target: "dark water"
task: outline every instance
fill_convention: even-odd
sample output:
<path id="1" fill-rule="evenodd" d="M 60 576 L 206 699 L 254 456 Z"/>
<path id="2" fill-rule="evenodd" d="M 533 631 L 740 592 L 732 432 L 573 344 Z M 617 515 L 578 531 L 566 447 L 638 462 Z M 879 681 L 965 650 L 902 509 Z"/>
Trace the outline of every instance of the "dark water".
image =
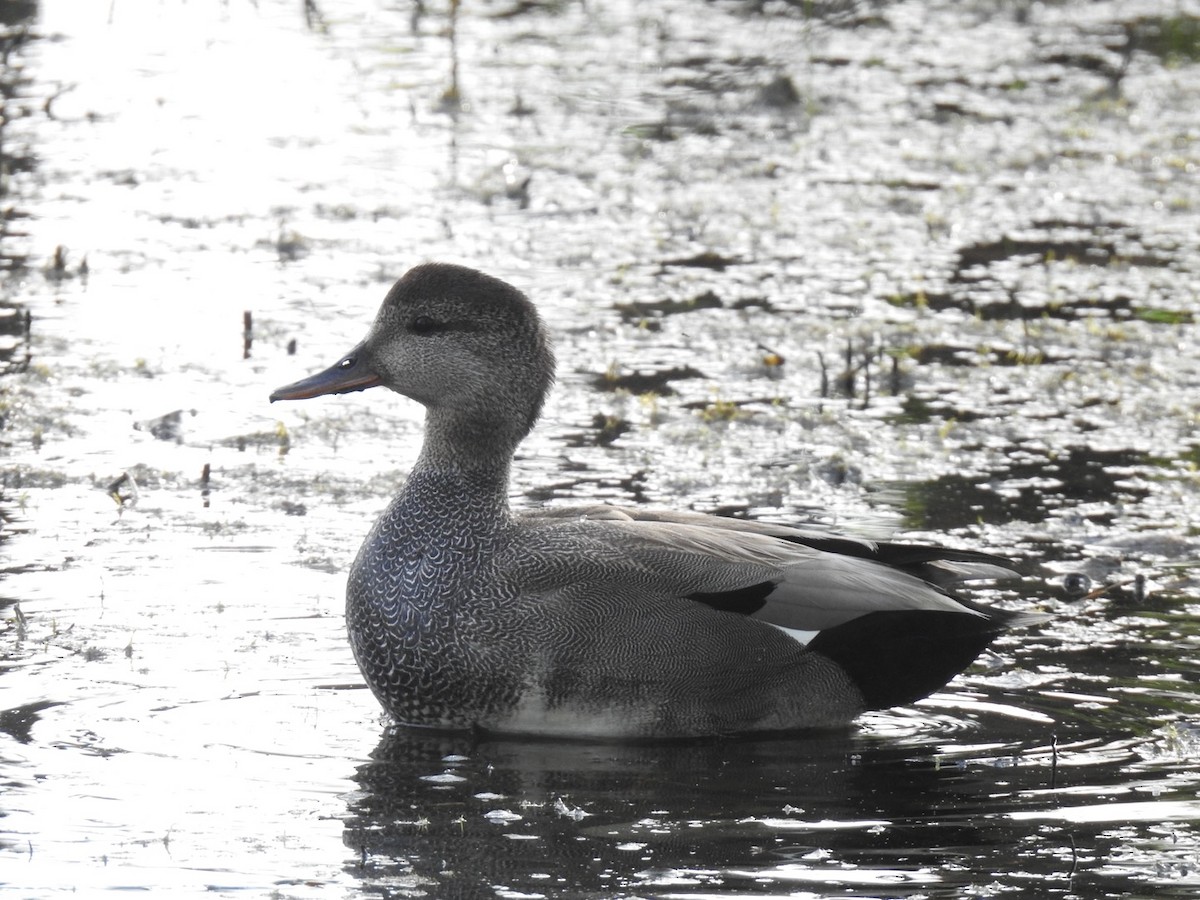
<path id="1" fill-rule="evenodd" d="M 1191 896 L 1198 891 L 1200 424 L 1198 20 L 1170 3 L 531 3 L 440 5 L 275 2 L 5 5 L 0 260 L 0 373 L 3 652 L 0 689 L 0 885 L 24 898 L 140 891 L 174 896 L 731 897 Z M 360 338 L 391 278 L 427 258 L 468 263 L 516 282 L 538 301 L 558 341 L 559 384 L 541 427 L 520 450 L 513 502 L 524 505 L 605 500 L 827 524 L 1003 553 L 1017 561 L 1021 577 L 980 590 L 980 600 L 1053 615 L 1048 625 L 1007 637 L 953 684 L 916 707 L 868 716 L 845 732 L 774 740 L 649 746 L 467 741 L 388 733 L 348 654 L 341 618 L 344 572 L 370 522 L 402 479 L 421 439 L 414 405 L 370 394 L 270 408 L 269 390 L 335 360 Z"/>

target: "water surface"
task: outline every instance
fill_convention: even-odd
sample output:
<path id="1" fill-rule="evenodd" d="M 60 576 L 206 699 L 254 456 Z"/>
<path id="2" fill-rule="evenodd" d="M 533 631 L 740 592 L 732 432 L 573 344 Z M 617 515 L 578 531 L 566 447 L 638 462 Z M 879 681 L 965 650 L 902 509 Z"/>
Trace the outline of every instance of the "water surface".
<path id="1" fill-rule="evenodd" d="M 9 26 L 4 130 L 6 208 L 0 246 L 4 669 L 0 686 L 4 883 L 17 897 L 146 890 L 178 896 L 591 897 L 862 896 L 1189 896 L 1197 890 L 1197 672 L 1198 352 L 1197 20 L 1166 3 L 581 4 L 463 5 L 450 40 L 449 9 L 322 0 L 307 21 L 296 3 L 52 4 Z M 1004 553 L 1018 561 L 1020 578 L 980 588 L 980 600 L 1053 614 L 1049 625 L 1007 637 L 954 684 L 916 707 L 868 716 L 845 732 L 774 740 L 639 747 L 457 740 L 388 733 L 350 657 L 341 619 L 345 567 L 420 446 L 420 412 L 411 402 L 372 393 L 269 407 L 269 390 L 334 361 L 359 339 L 391 279 L 428 258 L 466 263 L 514 281 L 538 301 L 559 344 L 559 383 L 541 427 L 520 451 L 513 497 L 520 506 L 603 500 L 827 524 Z"/>

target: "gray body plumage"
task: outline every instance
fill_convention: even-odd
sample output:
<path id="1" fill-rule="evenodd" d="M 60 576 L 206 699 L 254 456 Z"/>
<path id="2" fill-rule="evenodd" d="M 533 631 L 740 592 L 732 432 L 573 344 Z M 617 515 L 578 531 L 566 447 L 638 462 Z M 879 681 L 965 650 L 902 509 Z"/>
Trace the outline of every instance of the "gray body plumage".
<path id="1" fill-rule="evenodd" d="M 685 599 L 702 584 L 702 568 L 666 548 L 631 556 L 627 535 L 615 524 L 581 518 L 571 521 L 509 516 L 505 510 L 479 503 L 481 484 L 417 472 L 373 528 L 350 572 L 347 613 L 351 642 L 360 667 L 382 704 L 402 723 L 523 733 L 640 737 L 781 729 L 842 723 L 863 710 L 862 697 L 831 661 L 810 652 L 786 633 L 763 622 Z M 749 564 L 760 582 L 766 567 Z M 437 515 L 430 515 L 430 497 L 438 497 Z"/>
<path id="2" fill-rule="evenodd" d="M 604 507 L 512 513 L 506 498 L 512 451 L 535 422 L 552 379 L 553 357 L 534 307 L 514 288 L 466 268 L 430 264 L 414 269 L 391 290 L 367 339 L 337 366 L 276 392 L 272 399 L 293 399 L 386 385 L 426 404 L 426 438 L 420 457 L 403 488 L 373 527 L 349 572 L 346 621 L 354 654 L 371 689 L 395 720 L 410 725 L 513 733 L 622 738 L 673 737 L 820 727 L 845 723 L 866 709 L 915 699 L 942 685 L 1017 617 L 960 601 L 939 585 L 962 578 L 996 573 L 995 561 L 973 553 L 890 545 L 686 513 L 661 513 Z"/>

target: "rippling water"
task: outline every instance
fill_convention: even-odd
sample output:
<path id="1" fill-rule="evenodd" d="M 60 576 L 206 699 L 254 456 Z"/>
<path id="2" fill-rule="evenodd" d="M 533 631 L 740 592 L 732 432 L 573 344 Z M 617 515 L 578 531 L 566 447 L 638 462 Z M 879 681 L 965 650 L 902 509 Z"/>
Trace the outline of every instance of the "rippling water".
<path id="1" fill-rule="evenodd" d="M 1200 24 L 1170 3 L 463 4 L 453 30 L 447 7 L 319 1 L 208 4 L 48 3 L 30 21 L 6 3 L 5 196 L 0 274 L 4 654 L 0 688 L 0 882 L 19 897 L 143 890 L 182 896 L 677 897 L 1191 896 L 1199 889 L 1197 568 L 1200 207 L 1195 130 Z M 391 278 L 426 258 L 464 262 L 515 281 L 538 300 L 559 343 L 559 384 L 540 430 L 521 448 L 514 501 L 525 505 L 602 499 L 834 525 L 999 552 L 1017 559 L 1021 577 L 980 591 L 982 600 L 1052 613 L 1049 625 L 1007 637 L 950 687 L 912 708 L 868 716 L 844 733 L 773 740 L 649 746 L 466 741 L 388 733 L 351 660 L 340 619 L 345 570 L 365 531 L 417 453 L 421 418 L 413 403 L 372 393 L 270 408 L 269 390 L 335 360 L 360 338 Z"/>

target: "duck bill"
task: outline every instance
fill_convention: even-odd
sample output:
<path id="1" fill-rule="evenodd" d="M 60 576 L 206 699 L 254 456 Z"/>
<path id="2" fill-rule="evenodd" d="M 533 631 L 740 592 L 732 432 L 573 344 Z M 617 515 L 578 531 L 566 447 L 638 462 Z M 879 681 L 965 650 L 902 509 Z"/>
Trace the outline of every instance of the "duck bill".
<path id="1" fill-rule="evenodd" d="M 356 392 L 380 385 L 382 381 L 365 361 L 361 344 L 340 361 L 327 369 L 275 390 L 270 396 L 270 401 L 285 400 L 302 400 L 324 395 Z"/>

